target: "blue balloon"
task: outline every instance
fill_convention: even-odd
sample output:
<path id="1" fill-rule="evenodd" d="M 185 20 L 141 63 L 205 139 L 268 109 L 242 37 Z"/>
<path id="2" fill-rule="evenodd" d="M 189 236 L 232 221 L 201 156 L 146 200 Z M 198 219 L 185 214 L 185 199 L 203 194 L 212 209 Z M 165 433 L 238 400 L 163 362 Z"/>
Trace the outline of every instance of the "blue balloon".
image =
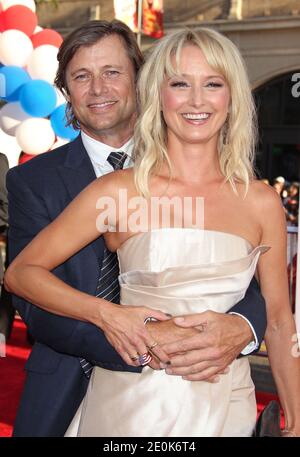
<path id="1" fill-rule="evenodd" d="M 31 80 L 31 81 L 23 85 L 20 91 L 20 103 L 24 111 L 28 114 L 34 117 L 46 117 L 50 115 L 55 108 L 57 99 L 56 93 L 54 89 L 51 84 L 43 80 Z"/>
<path id="2" fill-rule="evenodd" d="M 0 97 L 4 99 L 9 102 L 14 102 L 19 100 L 20 91 L 23 85 L 31 80 L 31 79 L 27 72 L 23 69 L 19 67 L 13 66 L 2 66 L 0 69 Z"/>
<path id="3" fill-rule="evenodd" d="M 58 106 L 53 112 L 50 117 L 50 121 L 53 129 L 56 135 L 62 138 L 66 139 L 73 140 L 79 135 L 79 131 L 74 129 L 72 126 L 66 126 L 66 104 L 61 104 L 63 105 Z"/>

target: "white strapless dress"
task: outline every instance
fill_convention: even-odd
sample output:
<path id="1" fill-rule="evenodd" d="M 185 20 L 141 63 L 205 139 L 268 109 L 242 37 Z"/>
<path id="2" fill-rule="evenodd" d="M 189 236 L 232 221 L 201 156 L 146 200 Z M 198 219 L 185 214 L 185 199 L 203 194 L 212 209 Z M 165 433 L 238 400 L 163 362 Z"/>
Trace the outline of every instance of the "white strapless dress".
<path id="1" fill-rule="evenodd" d="M 249 360 L 245 357 L 234 361 L 231 365 L 229 373 L 221 376 L 220 382 L 212 384 L 207 382 L 190 382 L 176 376 L 167 375 L 164 370 L 156 371 L 146 366 L 141 374 L 112 371 L 100 368 L 94 369 L 84 401 L 75 418 L 77 436 L 128 437 L 154 437 L 251 436 L 256 418 L 256 405 L 254 387 L 250 374 Z M 120 267 L 121 303 L 136 306 L 142 305 L 175 315 L 198 313 L 208 310 L 225 313 L 236 303 L 242 299 L 254 274 L 259 255 L 268 248 L 261 246 L 254 249 L 248 241 L 238 236 L 222 232 L 205 230 L 164 228 L 136 235 L 127 240 L 118 251 Z M 73 431 L 65 436 L 75 436 Z"/>

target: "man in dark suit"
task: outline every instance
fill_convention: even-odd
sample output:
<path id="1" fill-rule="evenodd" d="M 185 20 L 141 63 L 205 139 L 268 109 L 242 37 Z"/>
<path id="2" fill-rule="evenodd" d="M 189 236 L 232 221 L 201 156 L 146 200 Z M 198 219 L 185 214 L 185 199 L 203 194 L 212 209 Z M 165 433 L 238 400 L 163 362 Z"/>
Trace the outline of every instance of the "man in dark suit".
<path id="1" fill-rule="evenodd" d="M 15 257 L 39 231 L 57 217 L 76 195 L 95 178 L 113 170 L 110 159 L 112 153 L 126 154 L 124 166 L 130 166 L 133 128 L 136 119 L 135 78 L 143 59 L 131 31 L 121 22 L 93 21 L 74 31 L 63 43 L 58 55 L 59 67 L 55 83 L 68 97 L 68 116 L 73 125 L 81 129 L 81 134 L 75 141 L 53 151 L 42 155 L 25 164 L 10 171 L 7 180 L 9 195 L 10 230 L 9 236 L 11 260 Z M 14 302 L 36 342 L 26 366 L 27 378 L 14 430 L 14 436 L 63 436 L 72 420 L 85 394 L 89 380 L 86 368 L 91 363 L 111 370 L 140 371 L 139 367 L 127 366 L 110 345 L 100 329 L 91 324 L 51 314 L 15 296 Z M 218 359 L 208 363 L 216 366 L 211 375 L 216 374 L 235 358 L 247 344 L 256 338 L 261 341 L 266 325 L 264 302 L 255 283 L 248 290 L 247 297 L 232 310 L 240 315 L 217 315 L 212 317 L 215 328 L 222 328 L 222 338 L 218 342 L 207 332 Z M 104 240 L 100 237 L 53 271 L 58 277 L 72 286 L 91 295 L 95 295 L 105 251 Z M 175 340 L 179 330 L 183 333 L 193 353 L 191 359 L 187 353 L 186 360 L 192 372 L 199 348 L 203 343 L 203 337 L 200 333 L 196 343 L 191 337 L 191 329 L 180 329 L 171 320 L 166 323 L 149 323 L 149 328 L 160 342 Z"/>
<path id="2" fill-rule="evenodd" d="M 8 208 L 7 193 L 5 181 L 6 181 L 6 175 L 9 168 L 8 161 L 6 155 L 0 152 L 0 236 L 5 237 L 8 225 Z M 2 281 L 2 275 L 1 278 Z"/>
<path id="3" fill-rule="evenodd" d="M 5 257 L 7 257 L 7 251 L 6 247 L 7 239 L 8 217 L 8 208 L 7 191 L 5 181 L 9 166 L 7 158 L 5 154 L 0 153 L 0 238 L 1 248 L 6 252 Z M 2 284 L 5 265 L 4 265 L 2 256 L 1 255 L 0 262 L 0 333 L 5 336 L 6 341 L 9 339 L 11 332 L 15 314 L 15 310 L 12 304 L 11 294 L 6 291 Z"/>

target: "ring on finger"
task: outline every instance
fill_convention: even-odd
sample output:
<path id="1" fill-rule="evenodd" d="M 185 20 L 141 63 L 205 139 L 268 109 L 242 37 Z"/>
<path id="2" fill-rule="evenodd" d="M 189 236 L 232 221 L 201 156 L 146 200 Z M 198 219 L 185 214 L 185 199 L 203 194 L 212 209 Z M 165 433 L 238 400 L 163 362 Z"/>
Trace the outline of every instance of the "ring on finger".
<path id="1" fill-rule="evenodd" d="M 152 357 L 149 353 L 145 353 L 141 355 L 138 358 L 139 364 L 142 366 L 144 366 L 148 364 L 152 361 Z"/>
<path id="2" fill-rule="evenodd" d="M 149 350 L 151 350 L 157 346 L 158 344 L 158 342 L 153 341 L 153 343 L 149 346 L 148 347 Z"/>
<path id="3" fill-rule="evenodd" d="M 135 361 L 139 360 L 139 356 L 140 357 L 137 353 L 136 356 L 133 356 L 129 358 L 133 361 Z"/>

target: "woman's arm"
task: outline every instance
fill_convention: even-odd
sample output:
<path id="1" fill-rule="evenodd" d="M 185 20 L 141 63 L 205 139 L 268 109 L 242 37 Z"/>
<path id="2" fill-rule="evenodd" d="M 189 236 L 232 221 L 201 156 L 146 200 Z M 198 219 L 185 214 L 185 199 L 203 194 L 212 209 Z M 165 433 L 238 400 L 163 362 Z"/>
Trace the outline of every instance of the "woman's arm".
<path id="1" fill-rule="evenodd" d="M 76 290 L 57 278 L 51 271 L 85 246 L 101 235 L 96 225 L 97 218 L 101 212 L 96 205 L 100 196 L 108 196 L 115 198 L 117 185 L 111 175 L 107 175 L 88 186 L 61 214 L 58 218 L 39 233 L 14 260 L 8 269 L 5 278 L 5 284 L 7 289 L 17 295 L 46 310 L 56 314 L 90 322 L 101 328 L 110 342 L 128 364 L 134 365 L 131 360 L 130 355 L 147 353 L 147 346 L 151 346 L 153 341 L 144 324 L 144 319 L 150 315 L 160 320 L 168 319 L 163 313 L 143 307 L 134 307 L 120 306 Z M 166 359 L 165 353 L 158 347 L 154 354 L 160 358 Z"/>
<path id="2" fill-rule="evenodd" d="M 266 187 L 261 199 L 259 214 L 261 218 L 262 234 L 261 244 L 268 245 L 272 248 L 259 259 L 258 271 L 262 293 L 266 301 L 267 309 L 267 327 L 265 339 L 272 371 L 285 415 L 285 428 L 293 431 L 296 435 L 300 437 L 300 358 L 295 356 L 293 349 L 295 342 L 296 327 L 289 300 L 287 273 L 287 264 L 286 227 L 285 216 L 281 201 L 276 192 Z"/>

